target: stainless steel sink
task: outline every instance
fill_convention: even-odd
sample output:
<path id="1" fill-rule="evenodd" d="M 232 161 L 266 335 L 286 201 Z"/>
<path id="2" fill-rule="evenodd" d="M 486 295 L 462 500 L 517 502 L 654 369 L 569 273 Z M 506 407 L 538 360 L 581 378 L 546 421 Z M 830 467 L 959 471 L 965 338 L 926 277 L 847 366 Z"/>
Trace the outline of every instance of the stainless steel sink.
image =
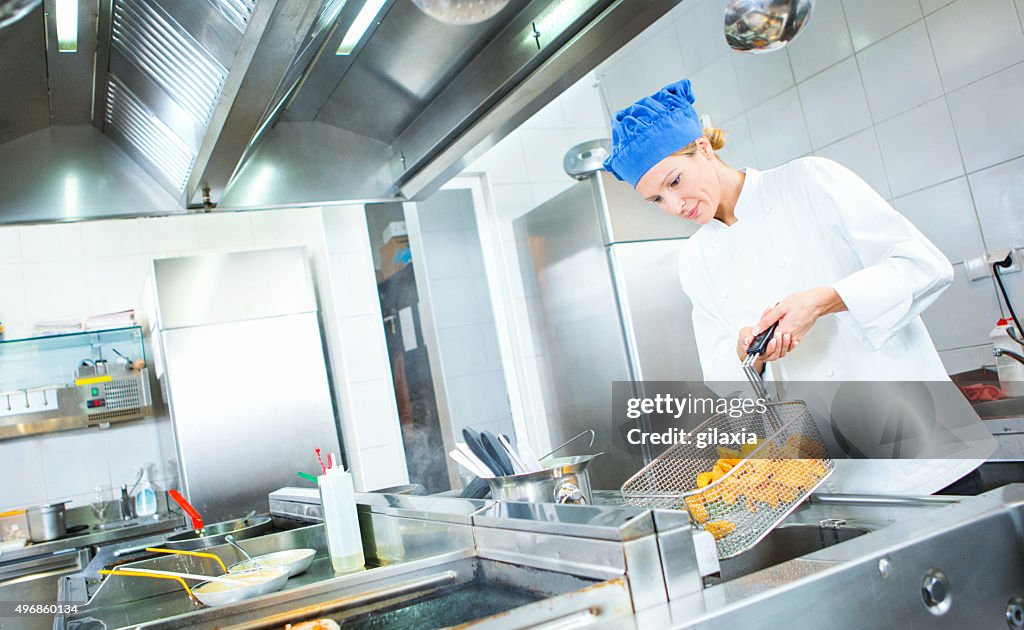
<path id="1" fill-rule="evenodd" d="M 721 569 L 720 577 L 713 577 L 705 580 L 708 585 L 730 580 L 762 570 L 868 533 L 869 529 L 842 525 L 827 525 L 791 524 L 780 526 L 773 530 L 760 542 L 751 549 L 737 556 L 720 561 Z"/>
<path id="2" fill-rule="evenodd" d="M 982 402 L 973 405 L 973 408 L 978 415 L 984 419 L 991 419 L 1015 417 L 1024 417 L 1024 397 L 1015 397 L 998 400 Z"/>

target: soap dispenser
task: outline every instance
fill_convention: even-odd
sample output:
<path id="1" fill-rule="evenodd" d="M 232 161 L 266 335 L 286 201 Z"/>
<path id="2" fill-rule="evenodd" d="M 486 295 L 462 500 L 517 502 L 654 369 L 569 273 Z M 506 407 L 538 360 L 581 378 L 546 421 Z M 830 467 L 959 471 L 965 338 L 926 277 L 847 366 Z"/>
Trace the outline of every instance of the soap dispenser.
<path id="1" fill-rule="evenodd" d="M 142 467 L 141 477 L 134 498 L 135 512 L 137 517 L 143 517 L 155 515 L 157 510 L 156 494 L 150 482 L 148 474 L 148 466 Z"/>

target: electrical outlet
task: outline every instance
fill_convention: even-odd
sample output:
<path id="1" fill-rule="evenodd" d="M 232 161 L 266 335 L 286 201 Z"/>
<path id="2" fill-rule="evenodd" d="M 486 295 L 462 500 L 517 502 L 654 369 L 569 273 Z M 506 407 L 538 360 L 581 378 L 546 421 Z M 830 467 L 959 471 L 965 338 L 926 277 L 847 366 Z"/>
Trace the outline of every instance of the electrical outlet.
<path id="1" fill-rule="evenodd" d="M 968 259 L 964 261 L 965 270 L 970 280 L 975 281 L 991 277 L 993 264 L 1005 259 L 1008 255 L 1012 256 L 1012 265 L 1007 268 L 1000 268 L 1000 275 L 1004 276 L 1011 273 L 1020 272 L 1024 266 L 1024 251 L 1017 249 L 1004 249 L 989 255 L 984 255 Z"/>

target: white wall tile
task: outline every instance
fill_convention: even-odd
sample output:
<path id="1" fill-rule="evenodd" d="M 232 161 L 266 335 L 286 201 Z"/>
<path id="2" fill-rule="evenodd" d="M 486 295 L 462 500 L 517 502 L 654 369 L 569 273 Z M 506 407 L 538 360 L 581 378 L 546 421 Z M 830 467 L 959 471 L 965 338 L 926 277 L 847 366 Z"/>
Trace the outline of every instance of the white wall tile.
<path id="1" fill-rule="evenodd" d="M 971 194 L 966 178 L 962 177 L 896 199 L 895 207 L 944 253 L 952 262 L 957 263 L 980 255 L 985 252 Z"/>
<path id="2" fill-rule="evenodd" d="M 722 123 L 720 128 L 726 132 L 726 144 L 717 152 L 721 159 L 734 168 L 757 167 L 758 163 L 750 130 L 746 115 L 745 114 Z"/>
<path id="3" fill-rule="evenodd" d="M 379 379 L 360 383 L 353 383 L 349 389 L 353 416 L 352 421 L 356 429 L 357 437 L 357 446 L 361 450 L 387 446 L 401 445 L 398 429 L 398 417 L 393 386 L 389 380 Z"/>
<path id="4" fill-rule="evenodd" d="M 230 249 L 251 247 L 253 243 L 253 238 L 249 212 L 225 213 L 215 213 L 201 214 L 196 216 L 196 227 L 198 238 L 198 247 L 202 249 Z"/>
<path id="5" fill-rule="evenodd" d="M 706 67 L 730 51 L 725 39 L 723 30 L 724 0 L 687 0 L 695 6 L 681 15 L 673 21 L 681 48 L 683 64 L 691 75 Z"/>
<path id="6" fill-rule="evenodd" d="M 466 265 L 469 252 L 466 242 L 466 235 L 464 230 L 447 230 L 435 232 L 423 232 L 422 238 L 426 267 L 430 281 L 441 279 L 456 278 L 465 276 L 474 270 Z"/>
<path id="7" fill-rule="evenodd" d="M 69 224 L 57 224 L 29 226 L 20 228 L 21 236 L 22 260 L 26 262 L 36 262 L 66 260 L 80 258 L 83 252 L 81 223 L 71 223 Z"/>
<path id="8" fill-rule="evenodd" d="M 464 216 L 462 211 L 461 196 L 453 195 L 449 193 L 437 199 L 419 204 L 419 218 L 420 228 L 423 233 L 438 231 L 459 231 L 465 229 Z"/>
<path id="9" fill-rule="evenodd" d="M 819 148 L 846 137 L 871 125 L 871 118 L 856 62 L 852 58 L 841 62 L 799 84 L 799 95 L 813 147 Z"/>
<path id="10" fill-rule="evenodd" d="M 989 334 L 1000 315 L 994 283 L 990 278 L 977 281 L 969 281 L 962 264 L 954 264 L 954 281 L 922 315 L 929 332 L 938 351 L 983 344 L 989 341 Z"/>
<path id="11" fill-rule="evenodd" d="M 466 170 L 473 171 L 487 171 L 491 184 L 529 183 L 529 177 L 527 166 L 526 154 L 523 147 L 521 133 L 516 131 L 511 133 L 499 142 Z"/>
<path id="12" fill-rule="evenodd" d="M 403 485 L 409 483 L 404 452 L 400 445 L 368 449 L 361 454 L 361 458 L 366 462 L 363 472 L 363 488 L 357 488 L 358 491 L 367 491 L 399 485 Z"/>
<path id="13" fill-rule="evenodd" d="M 471 426 L 475 427 L 477 422 L 489 422 L 496 419 L 497 411 L 490 387 L 492 382 L 487 373 L 476 373 L 463 376 L 446 378 L 445 384 L 448 394 L 449 408 L 455 425 L 459 427 Z"/>
<path id="14" fill-rule="evenodd" d="M 80 261 L 73 260 L 37 262 L 24 264 L 24 275 L 27 315 L 30 320 L 81 319 L 86 315 L 88 308 L 85 271 Z"/>
<path id="15" fill-rule="evenodd" d="M 605 128 L 604 135 L 608 134 L 610 114 L 605 112 L 595 74 L 589 73 L 555 99 L 562 106 L 566 127 L 570 129 L 579 127 L 590 128 Z"/>
<path id="16" fill-rule="evenodd" d="M 927 32 L 923 22 L 918 22 L 861 51 L 857 56 L 860 71 L 873 118 L 877 121 L 886 119 L 940 96 L 943 92 Z"/>
<path id="17" fill-rule="evenodd" d="M 566 130 L 562 129 L 523 129 L 521 132 L 523 148 L 527 159 L 527 172 L 531 182 L 558 182 L 569 178 L 562 166 L 564 155 L 570 147 Z"/>
<path id="18" fill-rule="evenodd" d="M 576 181 L 566 175 L 562 180 L 554 182 L 538 182 L 531 185 L 532 192 L 536 205 L 542 204 L 560 194 L 575 185 Z"/>
<path id="19" fill-rule="evenodd" d="M 853 54 L 853 49 L 844 13 L 840 0 L 816 0 L 812 17 L 798 36 L 786 48 L 792 67 L 795 79 L 801 81 Z"/>
<path id="20" fill-rule="evenodd" d="M 363 315 L 376 316 L 380 314 L 380 305 L 372 259 L 365 253 L 343 253 L 329 255 L 329 262 L 331 270 L 330 279 L 335 309 L 335 316 L 340 317 L 347 317 Z"/>
<path id="21" fill-rule="evenodd" d="M 643 47 L 646 58 L 643 68 L 645 79 L 645 85 L 651 93 L 686 77 L 687 73 L 683 60 L 676 30 L 662 19 L 650 28 L 653 32 Z"/>
<path id="22" fill-rule="evenodd" d="M 320 244 L 324 236 L 321 207 L 272 210 L 249 213 L 254 245 L 264 246 L 305 245 L 311 247 Z"/>
<path id="23" fill-rule="evenodd" d="M 948 91 L 954 90 L 1014 64 L 1024 60 L 1024 35 L 1019 18 L 1011 0 L 958 0 L 927 17 L 926 21 L 944 88 Z"/>
<path id="24" fill-rule="evenodd" d="M 139 219 L 124 219 L 122 220 L 88 221 L 81 223 L 81 235 L 85 256 L 91 258 L 118 256 L 143 253 L 143 244 L 140 223 Z"/>
<path id="25" fill-rule="evenodd" d="M 438 328 L 437 334 L 442 366 L 445 378 L 470 375 L 484 371 L 488 369 L 485 339 L 488 331 L 493 338 L 493 326 L 490 331 L 484 328 L 485 324 Z"/>
<path id="26" fill-rule="evenodd" d="M 143 255 L 126 255 L 122 256 L 85 259 L 85 273 L 89 315 L 113 312 L 133 308 L 138 309 L 141 292 L 149 269 L 148 265 L 151 259 Z"/>
<path id="27" fill-rule="evenodd" d="M 107 458 L 99 455 L 106 453 L 105 438 L 101 431 L 94 429 L 49 434 L 40 438 L 40 454 L 42 459 L 48 500 L 58 500 L 74 495 L 91 494 L 96 485 L 111 485 Z"/>
<path id="28" fill-rule="evenodd" d="M 345 317 L 337 319 L 343 361 L 348 382 L 352 383 L 391 378 L 390 364 L 383 329 L 383 322 L 379 316 L 368 315 L 355 317 Z"/>
<path id="29" fill-rule="evenodd" d="M 978 369 L 984 366 L 993 366 L 995 360 L 992 356 L 992 344 L 987 344 L 952 350 L 939 351 L 939 354 L 948 374 L 953 375 Z"/>
<path id="30" fill-rule="evenodd" d="M 4 227 L 0 229 L 0 264 L 4 264 L 20 262 L 22 258 L 21 251 L 20 228 L 15 227 Z"/>
<path id="31" fill-rule="evenodd" d="M 581 143 L 603 138 L 610 139 L 611 135 L 605 126 L 598 126 L 596 127 L 579 127 L 566 129 L 567 152 L 569 148 L 573 147 Z"/>
<path id="32" fill-rule="evenodd" d="M 0 486 L 0 511 L 16 508 L 22 508 L 46 500 L 46 485 L 44 476 L 42 454 L 38 438 L 30 438 L 0 441 L 0 478 L 6 480 Z"/>
<path id="33" fill-rule="evenodd" d="M 553 100 L 520 125 L 522 129 L 564 128 L 565 124 L 564 114 L 561 105 L 555 100 Z"/>
<path id="34" fill-rule="evenodd" d="M 794 79 L 786 50 L 774 53 L 757 55 L 747 54 L 731 55 L 744 106 L 748 109 L 778 94 L 794 85 Z"/>
<path id="35" fill-rule="evenodd" d="M 1013 247 L 1024 247 L 1024 221 L 1021 216 L 1024 211 L 1024 157 L 968 175 L 987 248 L 991 251 Z"/>
<path id="36" fill-rule="evenodd" d="M 152 254 L 156 257 L 163 255 L 174 255 L 189 250 L 194 250 L 199 246 L 198 235 L 196 230 L 195 215 L 179 216 L 140 219 L 143 250 Z"/>
<path id="37" fill-rule="evenodd" d="M 155 420 L 111 424 L 111 428 L 100 432 L 105 442 L 105 453 L 108 463 L 111 485 L 117 488 L 126 483 L 130 485 L 136 480 L 135 467 L 150 464 L 155 465 L 156 470 L 150 469 L 150 473 L 162 478 L 165 476 L 159 440 L 159 436 Z"/>
<path id="38" fill-rule="evenodd" d="M 749 126 L 760 168 L 765 169 L 772 168 L 809 152 L 811 148 L 796 88 L 792 88 L 783 93 L 750 110 L 747 115 Z"/>
<path id="39" fill-rule="evenodd" d="M 876 130 L 892 193 L 898 197 L 962 175 L 963 168 L 945 99 L 939 98 L 877 125 Z"/>
<path id="40" fill-rule="evenodd" d="M 14 321 L 24 323 L 28 316 L 24 286 L 24 273 L 22 264 L 10 263 L 0 264 L 0 322 L 4 323 L 6 339 L 16 338 L 15 331 L 9 328 Z"/>
<path id="41" fill-rule="evenodd" d="M 948 103 L 967 171 L 972 172 L 1024 154 L 1024 118 L 1020 112 L 1020 106 L 1024 101 L 1024 63 L 1020 63 L 948 95 Z"/>
<path id="42" fill-rule="evenodd" d="M 921 18 L 921 10 L 917 0 L 842 0 L 854 48 L 859 51 Z"/>
<path id="43" fill-rule="evenodd" d="M 323 227 L 329 253 L 360 252 L 370 252 L 371 249 L 364 208 L 362 205 L 342 205 L 340 206 L 327 206 L 322 209 Z"/>
<path id="44" fill-rule="evenodd" d="M 816 151 L 816 155 L 826 157 L 842 164 L 856 173 L 867 182 L 882 196 L 888 199 L 891 195 L 885 171 L 874 130 L 869 128 Z"/>
<path id="45" fill-rule="evenodd" d="M 535 206 L 532 194 L 532 187 L 528 184 L 493 184 L 491 187 L 492 197 L 499 220 L 510 223 L 530 210 Z"/>
<path id="46" fill-rule="evenodd" d="M 920 0 L 921 7 L 925 15 L 929 14 L 953 2 L 955 0 Z"/>
<path id="47" fill-rule="evenodd" d="M 597 71 L 601 91 L 609 109 L 613 113 L 627 106 L 654 91 L 649 89 L 642 69 L 646 59 L 645 51 L 631 42 L 627 53 L 622 58 L 612 63 L 600 66 Z"/>
<path id="48" fill-rule="evenodd" d="M 733 55 L 729 54 L 721 57 L 701 70 L 691 75 L 692 90 L 695 98 L 694 108 L 700 115 L 710 115 L 713 120 L 724 120 L 732 118 L 743 112 L 744 108 L 733 64 Z"/>

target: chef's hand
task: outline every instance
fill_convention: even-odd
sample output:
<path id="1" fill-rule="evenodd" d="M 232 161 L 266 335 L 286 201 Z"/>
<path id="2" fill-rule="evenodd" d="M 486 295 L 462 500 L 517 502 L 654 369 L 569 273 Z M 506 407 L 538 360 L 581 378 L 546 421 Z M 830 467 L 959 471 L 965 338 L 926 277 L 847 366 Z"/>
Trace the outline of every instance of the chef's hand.
<path id="1" fill-rule="evenodd" d="M 839 295 L 832 287 L 818 287 L 791 295 L 763 313 L 761 319 L 750 331 L 750 342 L 756 336 L 776 322 L 780 323 L 775 331 L 773 339 L 781 339 L 782 355 L 771 358 L 771 343 L 764 356 L 765 360 L 775 360 L 797 346 L 818 319 L 823 315 L 845 311 L 846 307 Z"/>
<path id="2" fill-rule="evenodd" d="M 789 335 L 779 335 L 778 330 L 768 344 L 764 352 L 755 360 L 754 367 L 758 372 L 762 372 L 765 362 L 774 361 L 782 358 L 797 345 Z M 747 356 L 747 350 L 756 335 L 753 331 L 753 327 L 745 327 L 740 330 L 737 345 L 737 354 L 742 362 Z M 762 316 L 762 320 L 772 310 L 767 308 Z"/>

